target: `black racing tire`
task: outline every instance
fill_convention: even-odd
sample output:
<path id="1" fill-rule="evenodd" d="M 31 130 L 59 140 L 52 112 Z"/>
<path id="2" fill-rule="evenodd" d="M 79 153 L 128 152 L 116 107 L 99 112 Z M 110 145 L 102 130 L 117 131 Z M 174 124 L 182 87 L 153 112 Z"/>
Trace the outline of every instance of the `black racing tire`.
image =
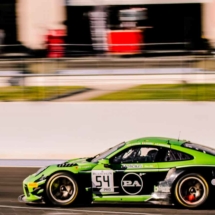
<path id="1" fill-rule="evenodd" d="M 174 188 L 174 196 L 177 203 L 181 206 L 190 209 L 195 209 L 201 207 L 205 204 L 208 199 L 209 195 L 209 187 L 207 182 L 204 177 L 199 174 L 193 173 L 191 174 L 187 174 L 181 177 L 177 182 Z"/>
<path id="2" fill-rule="evenodd" d="M 63 172 L 59 173 L 57 173 L 51 176 L 46 185 L 46 195 L 47 203 L 52 205 L 63 206 L 68 206 L 72 204 L 76 201 L 79 191 L 77 182 L 71 174 Z"/>

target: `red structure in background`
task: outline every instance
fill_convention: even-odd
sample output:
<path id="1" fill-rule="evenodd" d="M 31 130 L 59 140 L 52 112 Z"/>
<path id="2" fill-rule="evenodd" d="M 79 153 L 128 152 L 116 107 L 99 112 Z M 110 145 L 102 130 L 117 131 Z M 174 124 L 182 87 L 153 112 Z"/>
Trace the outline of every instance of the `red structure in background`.
<path id="1" fill-rule="evenodd" d="M 64 57 L 64 48 L 63 44 L 64 44 L 65 31 L 63 30 L 49 30 L 48 33 L 46 41 L 47 45 L 47 50 L 48 52 L 47 57 L 52 58 L 59 58 Z"/>
<path id="2" fill-rule="evenodd" d="M 141 30 L 114 30 L 108 32 L 108 42 L 109 52 L 117 54 L 137 54 L 141 52 L 141 45 L 143 42 L 143 34 Z"/>

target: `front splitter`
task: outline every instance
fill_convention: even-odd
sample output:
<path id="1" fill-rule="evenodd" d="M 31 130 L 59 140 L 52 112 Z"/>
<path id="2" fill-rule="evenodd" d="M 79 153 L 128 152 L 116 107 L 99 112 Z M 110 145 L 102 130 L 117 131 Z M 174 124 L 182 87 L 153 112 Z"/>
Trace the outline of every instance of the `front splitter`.
<path id="1" fill-rule="evenodd" d="M 43 200 L 39 200 L 31 202 L 29 202 L 26 198 L 24 194 L 23 194 L 19 196 L 18 199 L 19 202 L 32 205 L 42 205 L 46 204 Z"/>

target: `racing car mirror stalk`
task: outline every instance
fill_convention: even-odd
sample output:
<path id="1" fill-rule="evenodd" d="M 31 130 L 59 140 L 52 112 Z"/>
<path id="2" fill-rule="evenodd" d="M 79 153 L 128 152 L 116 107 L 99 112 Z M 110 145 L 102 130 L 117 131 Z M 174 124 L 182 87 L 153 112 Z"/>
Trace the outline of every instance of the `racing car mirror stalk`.
<path id="1" fill-rule="evenodd" d="M 105 165 L 103 166 L 106 168 L 110 168 L 111 167 L 110 163 L 108 159 L 101 159 L 100 161 L 99 159 L 99 164 Z"/>

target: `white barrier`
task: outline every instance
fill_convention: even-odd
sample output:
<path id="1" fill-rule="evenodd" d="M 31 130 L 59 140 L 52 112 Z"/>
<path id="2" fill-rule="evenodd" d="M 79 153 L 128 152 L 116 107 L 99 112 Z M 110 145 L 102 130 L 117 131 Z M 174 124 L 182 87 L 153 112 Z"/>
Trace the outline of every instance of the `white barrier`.
<path id="1" fill-rule="evenodd" d="M 96 154 L 120 142 L 136 138 L 147 136 L 163 136 L 177 138 L 181 130 L 181 139 L 188 139 L 192 141 L 215 147 L 215 103 L 169 102 L 90 102 L 65 103 L 0 103 L 0 159 L 66 159 Z"/>

